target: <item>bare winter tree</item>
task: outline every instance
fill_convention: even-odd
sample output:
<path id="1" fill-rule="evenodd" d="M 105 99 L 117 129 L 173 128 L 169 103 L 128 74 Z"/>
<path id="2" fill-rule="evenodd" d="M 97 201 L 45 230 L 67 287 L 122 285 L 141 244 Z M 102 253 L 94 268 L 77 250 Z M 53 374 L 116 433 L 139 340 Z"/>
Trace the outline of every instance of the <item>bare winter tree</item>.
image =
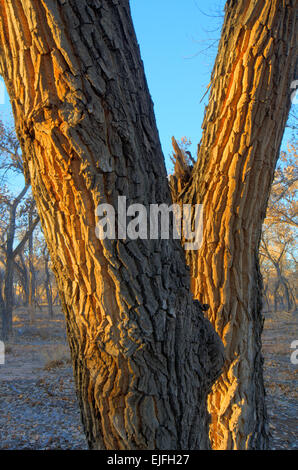
<path id="1" fill-rule="evenodd" d="M 21 285 L 23 300 L 23 305 L 28 308 L 29 302 L 29 280 L 28 271 L 24 257 L 24 253 L 20 251 L 20 253 L 15 261 L 15 270 L 17 274 L 19 282 L 20 287 Z"/>
<path id="2" fill-rule="evenodd" d="M 35 310 L 36 294 L 36 276 L 34 262 L 34 238 L 33 240 L 34 231 L 32 227 L 35 222 L 36 217 L 35 210 L 36 212 L 35 202 L 33 199 L 29 201 L 28 208 L 28 231 L 30 232 L 30 236 L 28 238 L 28 255 L 29 277 L 29 293 L 28 298 L 29 302 L 30 316 L 34 315 Z"/>
<path id="3" fill-rule="evenodd" d="M 2 301 L 0 307 L 1 308 L 2 330 L 2 338 L 7 339 L 12 335 L 12 314 L 14 302 L 14 293 L 13 282 L 16 257 L 21 254 L 28 240 L 38 224 L 40 218 L 37 216 L 22 238 L 18 242 L 16 239 L 16 221 L 18 208 L 30 186 L 26 185 L 16 197 L 8 197 L 8 195 L 0 193 L 0 205 L 5 205 L 7 209 L 6 211 L 8 220 L 6 227 L 2 227 L 2 234 L 3 238 L 0 247 L 0 251 L 3 255 L 4 275 L 3 274 Z"/>
<path id="4" fill-rule="evenodd" d="M 12 314 L 14 302 L 14 291 L 13 282 L 17 256 L 21 255 L 26 244 L 32 235 L 39 221 L 39 217 L 35 216 L 30 225 L 23 235 L 20 240 L 16 240 L 17 220 L 19 210 L 29 189 L 29 184 L 25 183 L 21 191 L 16 195 L 10 194 L 5 185 L 7 173 L 19 175 L 23 174 L 23 165 L 19 142 L 16 136 L 14 129 L 4 124 L 0 119 L 0 178 L 2 183 L 0 189 L 0 252 L 3 258 L 2 262 L 4 267 L 3 272 L 2 300 L 0 308 L 2 323 L 2 336 L 5 340 L 10 337 L 12 333 Z M 35 208 L 35 203 L 33 200 L 31 206 Z"/>
<path id="5" fill-rule="evenodd" d="M 190 278 L 182 247 L 174 240 L 97 240 L 95 208 L 101 203 L 113 204 L 117 215 L 118 196 L 127 196 L 127 203 L 171 204 L 171 197 L 152 106 L 127 0 L 42 0 L 1 1 L 0 72 L 4 77 L 12 102 L 18 136 L 22 147 L 26 175 L 30 179 L 54 268 L 64 309 L 82 415 L 89 446 L 95 449 L 200 449 L 209 447 L 206 400 L 212 384 L 218 376 L 223 362 L 221 343 L 190 291 Z M 179 201 L 204 202 L 207 217 L 202 251 L 187 258 L 191 267 L 192 289 L 196 297 L 210 304 L 210 319 L 224 340 L 227 358 L 224 374 L 213 390 L 209 403 L 212 414 L 211 440 L 214 448 L 264 448 L 267 442 L 260 348 L 261 323 L 257 255 L 259 235 L 275 164 L 289 106 L 290 85 L 294 72 L 294 49 L 296 29 L 295 0 L 228 1 L 222 37 L 212 79 L 211 99 L 206 114 L 198 162 L 186 181 L 181 182 L 182 193 L 174 195 Z M 261 195 L 255 203 L 257 187 Z"/>
<path id="6" fill-rule="evenodd" d="M 45 244 L 42 249 L 43 260 L 44 264 L 44 287 L 46 292 L 46 296 L 48 308 L 48 314 L 50 318 L 53 318 L 54 314 L 53 307 L 53 298 L 52 281 L 51 277 L 50 260 L 49 253 L 46 244 Z"/>

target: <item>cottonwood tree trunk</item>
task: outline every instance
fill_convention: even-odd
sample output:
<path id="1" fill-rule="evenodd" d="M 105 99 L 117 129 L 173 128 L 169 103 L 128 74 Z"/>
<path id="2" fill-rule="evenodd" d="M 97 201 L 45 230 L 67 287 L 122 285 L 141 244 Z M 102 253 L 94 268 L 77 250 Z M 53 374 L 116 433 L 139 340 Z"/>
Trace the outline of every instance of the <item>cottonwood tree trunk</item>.
<path id="1" fill-rule="evenodd" d="M 189 289 L 189 275 L 180 243 L 170 240 L 97 240 L 95 233 L 96 221 L 95 210 L 99 203 L 111 203 L 117 210 L 118 196 L 127 196 L 127 203 L 142 203 L 147 207 L 153 203 L 171 203 L 166 173 L 153 111 L 127 0 L 42 0 L 27 0 L 13 1 L 1 0 L 0 70 L 5 79 L 11 99 L 17 130 L 24 157 L 25 172 L 29 175 L 56 276 L 65 315 L 84 427 L 90 448 L 97 449 L 188 449 L 209 448 L 206 400 L 212 383 L 219 374 L 223 360 L 221 344 L 211 325 L 203 316 L 199 304 L 194 302 Z"/>
<path id="2" fill-rule="evenodd" d="M 212 417 L 210 436 L 213 449 L 262 449 L 267 447 L 268 441 L 262 372 L 261 337 L 263 322 L 261 311 L 261 291 L 262 285 L 258 259 L 258 251 L 262 226 L 281 142 L 290 106 L 291 82 L 294 78 L 297 37 L 297 0 L 244 1 L 236 1 L 227 1 L 224 24 L 218 54 L 212 76 L 212 86 L 203 124 L 203 136 L 198 151 L 198 160 L 191 174 L 187 177 L 187 169 L 177 163 L 176 176 L 172 181 L 173 199 L 186 203 L 202 203 L 204 207 L 204 231 L 203 242 L 200 250 L 188 253 L 187 260 L 191 268 L 191 286 L 195 297 L 210 307 L 207 314 L 225 345 L 226 362 L 223 373 L 214 386 L 208 400 L 209 407 Z M 179 179 L 183 184 L 178 195 Z"/>

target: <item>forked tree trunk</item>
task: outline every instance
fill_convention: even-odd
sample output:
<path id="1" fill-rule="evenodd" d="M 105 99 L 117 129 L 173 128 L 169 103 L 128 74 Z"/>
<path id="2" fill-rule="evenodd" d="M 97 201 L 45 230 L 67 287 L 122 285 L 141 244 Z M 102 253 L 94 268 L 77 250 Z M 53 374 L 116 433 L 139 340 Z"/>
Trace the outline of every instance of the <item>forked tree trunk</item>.
<path id="1" fill-rule="evenodd" d="M 86 435 L 92 449 L 181 449 L 208 448 L 206 400 L 211 384 L 219 374 L 223 361 L 221 343 L 190 293 L 189 276 L 180 242 L 165 240 L 97 240 L 95 233 L 96 220 L 95 211 L 99 203 L 111 203 L 117 210 L 118 196 L 127 196 L 127 203 L 142 203 L 147 207 L 152 203 L 172 203 L 151 101 L 135 36 L 127 0 L 42 0 L 1 1 L 0 70 L 5 79 L 12 102 L 17 132 L 21 143 L 26 171 L 30 179 L 54 268 L 65 313 L 78 393 Z"/>
<path id="2" fill-rule="evenodd" d="M 174 199 L 184 203 L 202 203 L 204 207 L 204 234 L 201 249 L 197 252 L 189 252 L 186 259 L 191 268 L 192 288 L 195 297 L 203 303 L 209 304 L 208 317 L 215 327 L 225 346 L 226 360 L 224 371 L 209 395 L 209 407 L 212 417 L 210 435 L 213 449 L 247 449 L 266 448 L 268 440 L 262 371 L 261 336 L 263 321 L 261 311 L 261 279 L 258 260 L 258 252 L 261 230 L 282 138 L 290 106 L 291 82 L 294 78 L 297 37 L 297 0 L 244 1 L 229 0 L 226 5 L 226 14 L 218 54 L 213 72 L 211 93 L 203 124 L 203 136 L 198 151 L 198 160 L 187 183 L 182 183 L 182 191 L 177 194 L 178 182 L 172 181 Z M 187 171 L 176 177 L 181 180 Z"/>

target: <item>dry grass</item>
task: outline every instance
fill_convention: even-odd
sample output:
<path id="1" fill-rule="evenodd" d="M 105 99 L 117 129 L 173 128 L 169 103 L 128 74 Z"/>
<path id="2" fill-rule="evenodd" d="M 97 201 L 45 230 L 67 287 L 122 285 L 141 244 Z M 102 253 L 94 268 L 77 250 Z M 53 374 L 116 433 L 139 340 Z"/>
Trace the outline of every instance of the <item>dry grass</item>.
<path id="1" fill-rule="evenodd" d="M 59 345 L 55 345 L 54 350 L 53 348 L 49 349 L 44 348 L 42 352 L 42 356 L 44 360 L 44 368 L 45 370 L 49 370 L 65 366 L 66 365 L 71 364 L 70 352 L 67 346 L 62 344 L 57 344 Z"/>
<path id="2" fill-rule="evenodd" d="M 48 370 L 47 371 L 59 368 L 64 367 L 65 364 L 64 361 L 60 360 L 54 360 L 47 362 L 45 366 L 44 365 L 44 370 Z"/>

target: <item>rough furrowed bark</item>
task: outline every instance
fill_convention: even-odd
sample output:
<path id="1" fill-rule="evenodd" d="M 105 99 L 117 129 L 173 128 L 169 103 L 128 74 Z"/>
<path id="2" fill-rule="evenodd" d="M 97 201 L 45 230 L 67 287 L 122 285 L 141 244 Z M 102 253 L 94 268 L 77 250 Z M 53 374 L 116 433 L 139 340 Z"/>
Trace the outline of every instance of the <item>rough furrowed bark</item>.
<path id="1" fill-rule="evenodd" d="M 187 253 L 187 261 L 191 269 L 191 285 L 194 297 L 210 306 L 207 315 L 225 345 L 226 362 L 223 373 L 214 386 L 208 400 L 212 421 L 210 429 L 210 438 L 214 449 L 262 449 L 268 446 L 268 434 L 262 373 L 261 336 L 263 322 L 261 311 L 261 295 L 262 283 L 258 261 L 258 252 L 261 230 L 282 138 L 290 106 L 291 82 L 295 77 L 295 59 L 297 51 L 297 1 L 227 1 L 225 19 L 218 54 L 212 76 L 212 86 L 203 124 L 203 136 L 198 151 L 198 159 L 191 175 L 185 169 L 183 174 L 189 176 L 178 194 L 180 176 L 173 176 L 171 187 L 175 201 L 191 204 L 200 203 L 204 205 L 204 229 L 203 242 L 199 251 Z"/>
<path id="2" fill-rule="evenodd" d="M 180 243 L 166 240 L 98 240 L 95 233 L 97 219 L 95 212 L 99 203 L 111 203 L 117 211 L 118 196 L 127 196 L 127 204 L 170 203 L 171 199 L 151 101 L 133 28 L 127 1 L 107 0 L 40 0 L 0 1 L 1 19 L 0 70 L 5 79 L 12 102 L 18 136 L 21 143 L 26 171 L 29 175 L 53 265 L 65 314 L 83 422 L 90 449 L 181 449 L 208 448 L 206 397 L 213 382 L 220 372 L 223 360 L 221 343 L 190 294 L 189 275 Z"/>

